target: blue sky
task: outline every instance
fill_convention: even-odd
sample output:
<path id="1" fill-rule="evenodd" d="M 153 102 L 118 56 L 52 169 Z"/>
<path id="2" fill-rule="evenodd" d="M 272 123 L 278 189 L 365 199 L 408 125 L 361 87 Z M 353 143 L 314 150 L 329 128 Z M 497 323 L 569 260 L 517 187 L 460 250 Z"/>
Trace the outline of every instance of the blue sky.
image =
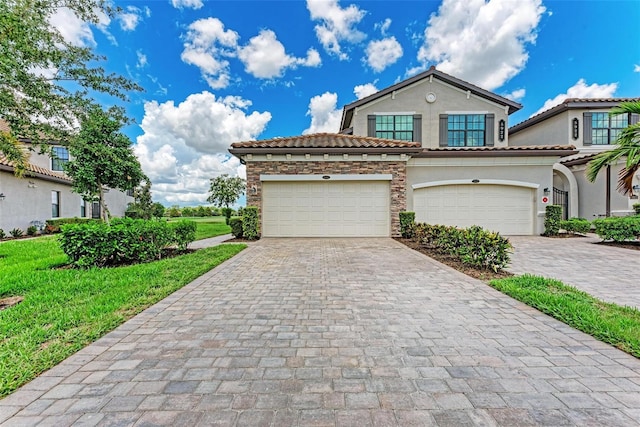
<path id="1" fill-rule="evenodd" d="M 636 28 L 640 19 L 640 1 L 445 0 L 441 1 L 220 1 L 184 0 L 114 1 L 124 12 L 111 19 L 104 17 L 99 25 L 90 26 L 61 12 L 51 20 L 67 38 L 91 47 L 108 58 L 104 68 L 129 77 L 145 88 L 145 92 L 133 94 L 125 107 L 138 124 L 126 128 L 143 168 L 153 182 L 153 199 L 167 205 L 205 205 L 209 179 L 223 173 L 244 175 L 244 167 L 226 151 L 231 142 L 338 130 L 342 106 L 435 65 L 440 70 L 522 103 L 523 109 L 509 117 L 511 126 L 570 97 L 640 97 L 640 37 Z M 106 105 L 119 102 L 109 98 L 99 98 Z"/>

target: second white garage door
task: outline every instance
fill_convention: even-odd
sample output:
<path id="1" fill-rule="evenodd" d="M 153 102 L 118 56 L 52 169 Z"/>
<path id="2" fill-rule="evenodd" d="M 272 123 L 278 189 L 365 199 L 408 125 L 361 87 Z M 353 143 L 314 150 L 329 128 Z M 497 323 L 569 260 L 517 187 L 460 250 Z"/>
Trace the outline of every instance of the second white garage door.
<path id="1" fill-rule="evenodd" d="M 462 184 L 460 185 L 445 185 L 415 189 L 413 195 L 414 209 L 416 213 L 416 221 L 434 224 L 453 225 L 461 227 L 467 227 L 477 225 L 490 230 L 499 232 L 504 235 L 534 235 L 534 190 L 526 187 L 499 185 Z"/>
<path id="2" fill-rule="evenodd" d="M 263 182 L 262 207 L 262 235 L 266 237 L 381 237 L 390 235 L 390 183 L 386 181 L 325 181 L 297 182 Z"/>

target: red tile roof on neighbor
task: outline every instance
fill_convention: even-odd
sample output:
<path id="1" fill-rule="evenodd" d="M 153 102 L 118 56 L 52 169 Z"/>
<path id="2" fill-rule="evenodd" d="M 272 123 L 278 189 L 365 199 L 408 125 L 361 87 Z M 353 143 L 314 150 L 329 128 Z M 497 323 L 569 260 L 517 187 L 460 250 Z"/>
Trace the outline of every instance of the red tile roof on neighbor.
<path id="1" fill-rule="evenodd" d="M 617 106 L 621 103 L 626 102 L 640 102 L 640 98 L 567 98 L 561 103 L 555 106 L 525 120 L 509 128 L 509 135 L 516 133 L 542 121 L 568 110 L 575 109 L 610 109 Z"/>
<path id="2" fill-rule="evenodd" d="M 394 152 L 420 152 L 421 144 L 417 142 L 413 142 L 340 134 L 324 133 L 314 134 L 264 140 L 240 142 L 233 143 L 229 151 L 233 154 L 243 154 L 259 152 L 266 152 L 276 150 L 280 151 L 287 150 L 293 152 L 315 152 L 322 151 L 333 152 L 337 151 L 346 152 L 381 152 L 385 151 Z"/>
<path id="3" fill-rule="evenodd" d="M 428 148 L 417 154 L 412 155 L 412 157 L 470 157 L 493 156 L 509 156 L 513 157 L 524 156 L 558 156 L 563 157 L 573 155 L 578 153 L 574 146 L 570 145 L 558 145 L 550 146 L 538 145 L 536 146 L 518 146 L 496 147 L 448 147 Z"/>
<path id="4" fill-rule="evenodd" d="M 73 181 L 70 178 L 61 172 L 57 172 L 28 163 L 27 166 L 25 175 L 43 179 L 48 180 L 52 180 L 58 182 L 66 183 L 70 183 Z M 4 155 L 0 154 L 0 170 L 3 170 L 13 172 L 14 170 L 14 164 L 7 159 Z"/>

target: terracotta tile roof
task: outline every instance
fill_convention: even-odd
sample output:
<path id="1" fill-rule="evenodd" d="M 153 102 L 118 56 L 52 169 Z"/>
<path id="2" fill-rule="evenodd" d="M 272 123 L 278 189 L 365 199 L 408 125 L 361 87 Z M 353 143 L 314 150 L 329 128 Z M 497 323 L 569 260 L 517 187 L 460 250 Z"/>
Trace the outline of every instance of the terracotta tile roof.
<path id="1" fill-rule="evenodd" d="M 533 156 L 556 155 L 564 157 L 578 153 L 574 146 L 570 145 L 555 145 L 551 146 L 537 145 L 535 146 L 518 146 L 496 147 L 447 147 L 429 148 L 423 149 L 421 153 L 412 156 L 415 157 L 455 157 L 494 156 L 492 155 L 505 156 Z"/>
<path id="2" fill-rule="evenodd" d="M 567 166 L 577 165 L 586 163 L 596 156 L 597 153 L 579 153 L 579 154 L 568 156 L 560 160 L 559 163 L 563 164 Z"/>
<path id="3" fill-rule="evenodd" d="M 57 181 L 61 181 L 71 183 L 72 181 L 68 176 L 61 172 L 54 171 L 34 165 L 30 163 L 27 166 L 27 170 L 26 175 L 31 176 L 42 178 L 44 179 L 51 178 L 55 179 Z M 13 163 L 6 159 L 4 155 L 0 154 L 0 169 L 9 171 L 13 171 L 14 165 Z"/>
<path id="4" fill-rule="evenodd" d="M 232 144 L 230 152 L 244 152 L 249 149 L 257 149 L 262 151 L 266 149 L 293 149 L 297 151 L 308 149 L 343 149 L 347 150 L 356 149 L 408 149 L 414 152 L 421 147 L 421 143 L 395 140 L 340 134 L 326 133 L 314 134 L 254 141 L 238 142 Z"/>
<path id="5" fill-rule="evenodd" d="M 535 124 L 568 110 L 575 109 L 610 109 L 617 106 L 623 102 L 640 102 L 640 97 L 636 98 L 567 98 L 561 103 L 555 106 L 533 116 L 509 128 L 509 135 L 514 134 Z"/>

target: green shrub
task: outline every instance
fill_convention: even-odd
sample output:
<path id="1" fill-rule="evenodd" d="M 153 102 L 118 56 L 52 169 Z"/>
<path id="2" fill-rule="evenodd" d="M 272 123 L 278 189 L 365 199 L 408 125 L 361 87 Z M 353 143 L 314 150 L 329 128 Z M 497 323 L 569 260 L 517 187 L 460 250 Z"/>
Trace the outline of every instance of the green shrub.
<path id="1" fill-rule="evenodd" d="M 26 233 L 29 236 L 35 236 L 37 232 L 38 231 L 36 226 L 32 225 L 27 228 Z"/>
<path id="2" fill-rule="evenodd" d="M 73 217 L 75 218 L 61 218 L 46 220 L 45 233 L 50 234 L 59 233 L 61 225 L 70 224 L 81 224 L 88 223 L 96 221 L 102 221 L 97 219 L 85 218 Z"/>
<path id="3" fill-rule="evenodd" d="M 640 215 L 640 203 L 636 203 L 632 205 L 632 206 L 634 210 L 636 215 Z"/>
<path id="4" fill-rule="evenodd" d="M 9 233 L 12 237 L 17 238 L 23 236 L 24 233 L 22 229 L 18 228 L 13 228 Z"/>
<path id="5" fill-rule="evenodd" d="M 561 229 L 570 234 L 585 234 L 589 232 L 591 228 L 591 224 L 587 219 L 574 217 L 567 220 L 562 220 L 559 225 Z"/>
<path id="6" fill-rule="evenodd" d="M 504 269 L 509 263 L 511 246 L 508 240 L 497 233 L 485 230 L 478 226 L 474 226 L 464 229 L 451 226 L 416 223 L 413 228 L 413 240 L 439 253 L 450 255 L 471 266 L 482 269 L 490 269 L 497 272 Z"/>
<path id="7" fill-rule="evenodd" d="M 413 234 L 413 228 L 415 221 L 415 212 L 404 211 L 399 213 L 400 228 L 401 236 L 404 238 L 411 238 Z"/>
<path id="8" fill-rule="evenodd" d="M 6 237 L 5 231 L 4 230 L 0 228 L 0 239 L 2 239 Z"/>
<path id="9" fill-rule="evenodd" d="M 99 221 L 83 224 L 66 224 L 61 227 L 62 231 L 60 238 L 61 248 L 76 267 L 96 267 L 144 262 L 162 258 L 163 250 L 175 244 L 180 248 L 184 248 L 195 236 L 194 226 L 190 225 L 188 221 L 182 221 L 171 226 L 165 221 L 144 220 L 124 218 L 125 219 L 114 219 L 110 225 Z"/>
<path id="10" fill-rule="evenodd" d="M 225 223 L 230 226 L 230 222 L 232 213 L 233 213 L 233 209 L 232 208 L 224 207 L 222 208 L 221 209 L 222 215 L 226 216 L 225 217 Z"/>
<path id="11" fill-rule="evenodd" d="M 173 232 L 174 236 L 174 241 L 178 248 L 178 249 L 183 251 L 187 249 L 189 243 L 193 242 L 195 240 L 197 225 L 195 221 L 183 220 L 176 222 L 169 224 Z"/>
<path id="12" fill-rule="evenodd" d="M 545 211 L 545 216 L 544 225 L 545 229 L 543 235 L 546 236 L 555 236 L 559 234 L 560 227 L 560 223 L 562 219 L 562 207 L 559 205 L 547 205 Z"/>
<path id="13" fill-rule="evenodd" d="M 243 220 L 242 224 L 243 234 L 244 238 L 251 240 L 256 240 L 259 238 L 258 223 L 258 208 L 255 206 L 247 206 L 243 211 Z"/>
<path id="14" fill-rule="evenodd" d="M 593 224 L 595 227 L 595 232 L 602 240 L 612 240 L 618 242 L 630 240 L 634 240 L 640 238 L 640 216 L 629 216 L 627 217 L 613 217 L 593 220 Z"/>
<path id="15" fill-rule="evenodd" d="M 230 218 L 229 225 L 231 227 L 231 231 L 232 235 L 236 238 L 243 238 L 243 222 L 242 218 L 235 217 L 231 219 Z"/>

